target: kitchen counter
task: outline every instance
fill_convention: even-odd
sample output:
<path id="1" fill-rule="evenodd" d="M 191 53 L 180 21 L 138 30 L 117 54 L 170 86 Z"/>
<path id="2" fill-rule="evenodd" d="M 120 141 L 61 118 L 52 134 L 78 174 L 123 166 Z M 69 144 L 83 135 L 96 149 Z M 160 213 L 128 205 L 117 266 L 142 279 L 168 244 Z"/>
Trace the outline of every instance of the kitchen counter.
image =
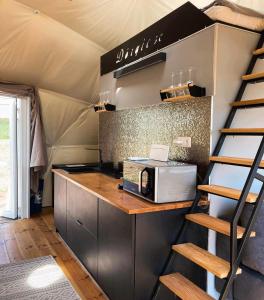
<path id="1" fill-rule="evenodd" d="M 163 204 L 153 204 L 122 190 L 118 190 L 117 186 L 121 181 L 99 173 L 70 174 L 60 169 L 54 169 L 54 213 L 56 230 L 93 277 L 108 297 L 112 300 L 151 300 L 153 290 L 174 243 L 185 219 L 185 215 L 192 201 Z M 207 246 L 207 230 L 202 227 L 191 227 L 192 223 L 186 231 L 185 235 L 197 245 L 203 248 Z M 193 270 L 192 266 L 187 266 L 188 278 L 195 281 L 201 288 L 205 288 L 206 272 L 201 269 Z M 158 300 L 164 299 L 169 300 L 175 299 L 174 294 L 164 288 Z M 186 265 L 182 261 L 175 261 L 174 267 L 175 273 Z"/>
<path id="2" fill-rule="evenodd" d="M 75 184 L 81 188 L 91 193 L 95 196 L 101 199 L 118 208 L 124 212 L 128 214 L 140 214 L 154 212 L 165 211 L 186 208 L 190 207 L 193 201 L 184 201 L 171 203 L 157 204 L 153 204 L 125 191 L 117 189 L 118 184 L 122 182 L 121 180 L 112 178 L 106 175 L 99 173 L 85 173 L 71 174 L 63 170 L 59 169 L 53 169 L 52 172 L 62 177 Z M 204 199 L 200 204 L 209 204 Z"/>

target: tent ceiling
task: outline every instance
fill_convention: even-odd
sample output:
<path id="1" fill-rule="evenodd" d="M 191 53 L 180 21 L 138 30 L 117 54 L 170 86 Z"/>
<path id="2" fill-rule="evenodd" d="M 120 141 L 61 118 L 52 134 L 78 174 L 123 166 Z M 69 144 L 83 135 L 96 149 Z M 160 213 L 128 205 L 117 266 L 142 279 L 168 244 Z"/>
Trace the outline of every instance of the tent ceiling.
<path id="1" fill-rule="evenodd" d="M 110 50 L 163 17 L 170 12 L 186 2 L 186 0 L 96 0 L 98 1 L 90 0 L 18 0 L 18 1 L 42 12 L 61 23 L 79 33 L 88 39 L 93 41 L 105 49 Z M 236 0 L 235 3 L 247 6 L 258 11 L 262 10 L 264 13 L 263 0 Z M 206 6 L 214 0 L 192 0 L 193 4 L 200 8 Z"/>
<path id="2" fill-rule="evenodd" d="M 1 21 L 0 34 L 1 38 L 0 43 L 0 79 L 32 84 L 77 98 L 93 102 L 98 89 L 99 60 L 101 55 L 142 30 L 186 2 L 186 0 L 65 0 L 0 0 L 0 15 Z M 235 0 L 234 2 L 251 8 L 264 13 L 263 0 Z M 194 4 L 199 7 L 207 5 L 212 0 L 192 0 Z"/>

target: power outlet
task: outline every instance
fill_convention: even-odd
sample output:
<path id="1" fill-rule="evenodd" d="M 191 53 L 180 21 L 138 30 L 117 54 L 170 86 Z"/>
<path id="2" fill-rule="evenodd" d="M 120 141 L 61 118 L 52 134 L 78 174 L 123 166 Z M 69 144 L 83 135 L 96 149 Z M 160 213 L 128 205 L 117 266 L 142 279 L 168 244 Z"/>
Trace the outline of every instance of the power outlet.
<path id="1" fill-rule="evenodd" d="M 173 142 L 175 144 L 181 147 L 184 147 L 191 148 L 191 137 L 178 137 L 174 139 Z"/>

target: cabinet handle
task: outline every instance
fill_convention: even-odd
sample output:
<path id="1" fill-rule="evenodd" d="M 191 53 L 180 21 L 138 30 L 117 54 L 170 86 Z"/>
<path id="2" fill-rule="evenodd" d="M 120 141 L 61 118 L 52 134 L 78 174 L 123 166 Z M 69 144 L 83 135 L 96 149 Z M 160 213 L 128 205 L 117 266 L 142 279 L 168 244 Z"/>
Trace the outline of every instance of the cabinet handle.
<path id="1" fill-rule="evenodd" d="M 81 221 L 77 220 L 76 219 L 76 224 L 80 226 L 84 225 L 83 224 Z"/>

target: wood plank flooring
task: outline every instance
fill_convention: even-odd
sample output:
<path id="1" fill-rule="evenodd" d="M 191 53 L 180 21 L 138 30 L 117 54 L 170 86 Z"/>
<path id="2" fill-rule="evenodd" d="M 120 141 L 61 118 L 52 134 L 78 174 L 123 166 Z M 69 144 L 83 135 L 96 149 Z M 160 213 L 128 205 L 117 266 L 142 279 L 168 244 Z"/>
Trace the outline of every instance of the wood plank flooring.
<path id="1" fill-rule="evenodd" d="M 97 287 L 89 275 L 81 266 L 68 249 L 55 231 L 53 216 L 53 211 L 50 209 L 44 209 L 43 213 L 28 220 L 20 220 L 4 223 L 0 223 L 0 264 L 4 264 L 42 256 L 50 255 L 54 256 L 58 264 L 59 264 L 66 276 L 71 282 L 77 292 L 83 300 L 105 300 L 107 299 Z"/>

